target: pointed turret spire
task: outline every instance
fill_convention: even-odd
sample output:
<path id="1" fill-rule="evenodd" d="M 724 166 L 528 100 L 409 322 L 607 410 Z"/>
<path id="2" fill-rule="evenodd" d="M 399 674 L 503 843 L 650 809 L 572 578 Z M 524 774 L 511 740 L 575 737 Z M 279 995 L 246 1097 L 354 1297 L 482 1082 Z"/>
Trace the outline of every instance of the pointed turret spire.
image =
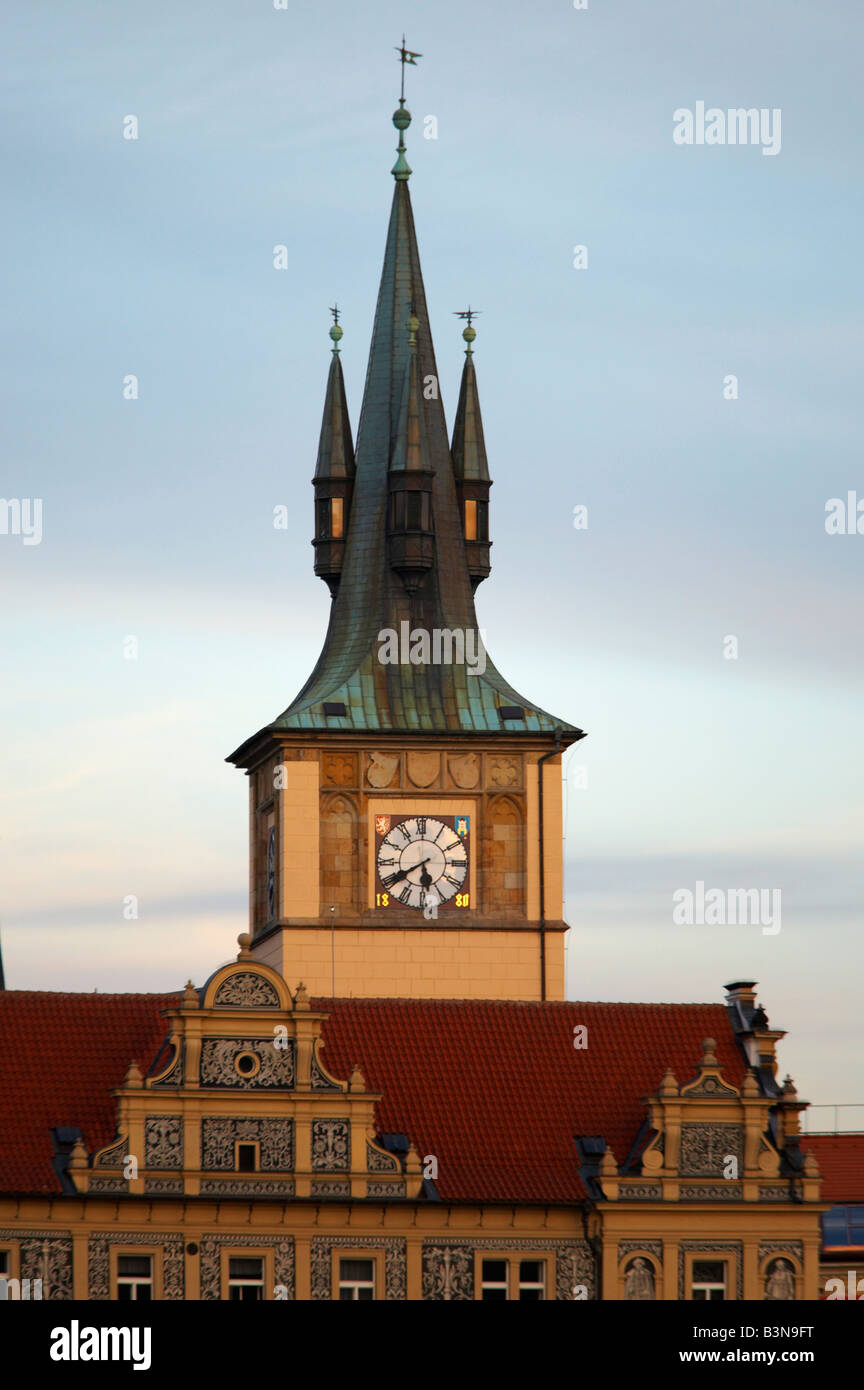
<path id="1" fill-rule="evenodd" d="M 335 305 L 330 311 L 335 319 L 328 333 L 333 343 L 315 473 L 313 481 L 315 492 L 315 573 L 326 581 L 333 597 L 338 590 L 343 562 L 355 468 L 354 450 L 340 358 L 339 343 L 343 335 L 339 320 L 339 310 Z"/>
<path id="2" fill-rule="evenodd" d="M 316 540 L 316 567 L 335 592 L 325 644 L 311 677 L 287 710 L 234 753 L 230 760 L 246 766 L 264 740 L 284 730 L 338 729 L 387 733 L 513 733 L 514 723 L 525 733 L 551 734 L 558 729 L 564 747 L 583 733 L 524 700 L 495 669 L 479 636 L 473 589 L 488 571 L 488 538 L 465 540 L 464 502 L 487 504 L 489 481 L 470 345 L 475 333 L 469 322 L 468 351 L 454 441 L 456 469 L 449 445 L 414 224 L 402 135 L 410 122 L 403 89 L 394 122 L 400 131 L 399 157 L 356 446 L 356 471 L 337 351 L 333 354 L 316 480 L 316 497 L 351 497 L 337 556 L 334 535 Z M 407 631 L 461 635 L 465 651 L 482 649 L 482 662 L 454 658 L 451 642 L 446 660 L 393 659 L 383 633 Z M 398 50 L 404 67 L 418 56 L 404 48 Z"/>
<path id="3" fill-rule="evenodd" d="M 472 345 L 477 336 L 472 321 L 478 312 L 470 309 L 457 312 L 457 316 L 467 321 L 462 335 L 467 345 L 452 439 L 451 451 L 469 572 L 473 591 L 490 573 L 489 507 L 489 491 L 491 484 L 488 468 Z"/>

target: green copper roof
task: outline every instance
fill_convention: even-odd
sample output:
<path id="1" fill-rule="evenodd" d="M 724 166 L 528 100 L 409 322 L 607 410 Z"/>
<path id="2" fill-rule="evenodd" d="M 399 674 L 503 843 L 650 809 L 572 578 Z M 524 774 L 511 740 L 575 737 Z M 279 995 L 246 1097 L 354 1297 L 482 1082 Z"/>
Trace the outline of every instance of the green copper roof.
<path id="1" fill-rule="evenodd" d="M 353 478 L 355 470 L 355 457 L 341 363 L 337 346 L 333 347 L 331 359 L 314 478 Z M 331 338 L 338 325 L 330 330 Z"/>
<path id="2" fill-rule="evenodd" d="M 470 676 L 466 664 L 381 664 L 379 634 L 386 630 L 456 630 L 476 632 L 478 626 L 464 546 L 453 467 L 440 391 L 407 180 L 396 178 L 356 447 L 356 467 L 341 581 L 333 603 L 323 650 L 306 686 L 267 731 L 318 729 L 393 732 L 511 733 L 519 730 L 550 734 L 559 727 L 568 743 L 582 732 L 527 701 L 505 681 L 487 655 L 484 674 Z M 391 466 L 409 458 L 415 446 L 421 467 L 429 469 L 434 532 L 434 565 L 411 596 L 389 563 L 387 543 L 388 475 Z M 471 468 L 485 467 L 485 452 L 471 358 L 463 380 L 462 457 L 472 457 Z M 516 721 L 501 719 L 501 706 L 520 707 L 524 717 Z M 334 364 L 327 389 L 335 398 L 342 371 Z M 346 715 L 325 714 L 324 703 L 345 705 Z M 409 346 L 408 320 L 416 315 L 416 347 Z"/>
<path id="3" fill-rule="evenodd" d="M 489 481 L 489 474 L 473 357 L 469 343 L 463 370 L 451 449 L 454 472 L 458 479 Z M 475 337 L 474 329 L 466 328 L 464 337 L 470 332 Z"/>

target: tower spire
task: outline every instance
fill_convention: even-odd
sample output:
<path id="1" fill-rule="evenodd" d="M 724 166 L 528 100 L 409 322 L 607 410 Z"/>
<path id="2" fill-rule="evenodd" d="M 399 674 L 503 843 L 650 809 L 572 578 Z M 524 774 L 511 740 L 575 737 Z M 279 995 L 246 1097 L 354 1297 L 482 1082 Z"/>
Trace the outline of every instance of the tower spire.
<path id="1" fill-rule="evenodd" d="M 315 536 L 313 543 L 315 553 L 314 572 L 327 583 L 333 597 L 337 592 L 341 576 L 355 471 L 354 449 L 341 364 L 339 344 L 343 336 L 338 306 L 334 304 L 329 311 L 334 318 L 329 333 L 332 344 L 331 357 L 313 486 L 315 491 Z"/>
<path id="2" fill-rule="evenodd" d="M 305 729 L 345 729 L 397 736 L 406 733 L 506 734 L 511 719 L 526 733 L 548 735 L 560 727 L 568 744 L 582 733 L 524 699 L 496 670 L 479 632 L 473 591 L 489 570 L 489 541 L 481 539 L 490 483 L 473 367 L 474 309 L 464 310 L 467 353 L 451 454 L 417 243 L 403 143 L 401 139 L 355 453 L 352 447 L 338 351 L 332 353 L 315 486 L 330 533 L 316 536 L 316 570 L 335 594 L 324 644 L 313 673 L 287 709 L 231 756 L 242 765 L 261 740 Z M 382 650 L 382 633 L 405 630 L 463 635 L 465 650 L 484 648 L 479 670 L 460 660 L 391 661 Z M 401 135 L 410 123 L 403 88 L 394 122 Z M 420 56 L 404 47 L 397 48 L 403 67 Z M 466 536 L 465 505 L 477 524 L 472 538 Z M 342 536 L 334 535 L 342 498 Z M 330 331 L 334 346 L 341 327 L 335 320 Z"/>

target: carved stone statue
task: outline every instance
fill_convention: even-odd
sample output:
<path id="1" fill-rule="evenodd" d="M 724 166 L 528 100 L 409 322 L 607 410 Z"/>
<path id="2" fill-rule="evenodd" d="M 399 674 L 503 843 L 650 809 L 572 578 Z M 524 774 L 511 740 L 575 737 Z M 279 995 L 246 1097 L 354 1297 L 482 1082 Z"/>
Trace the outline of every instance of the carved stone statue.
<path id="1" fill-rule="evenodd" d="M 642 1257 L 637 1257 L 627 1271 L 625 1279 L 625 1300 L 653 1300 L 655 1296 L 653 1271 Z"/>
<path id="2" fill-rule="evenodd" d="M 773 1266 L 766 1279 L 764 1294 L 765 1300 L 795 1300 L 795 1278 L 790 1263 L 783 1259 L 778 1259 Z"/>

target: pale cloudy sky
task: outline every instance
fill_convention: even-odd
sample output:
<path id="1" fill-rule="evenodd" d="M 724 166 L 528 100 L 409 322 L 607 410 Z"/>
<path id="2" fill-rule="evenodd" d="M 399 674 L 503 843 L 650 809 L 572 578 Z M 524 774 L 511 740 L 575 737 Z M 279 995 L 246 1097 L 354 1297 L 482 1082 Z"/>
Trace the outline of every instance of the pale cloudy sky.
<path id="1" fill-rule="evenodd" d="M 864 486 L 860 457 L 861 7 L 853 0 L 822 7 L 799 0 L 625 3 L 385 3 L 201 3 L 59 7 L 39 0 L 5 13 L 0 138 L 5 167 L 2 496 L 43 498 L 43 543 L 1 535 L 0 921 L 10 988 L 158 990 L 205 977 L 246 925 L 246 786 L 223 757 L 288 704 L 316 661 L 330 600 L 311 570 L 311 486 L 335 297 L 343 308 L 343 363 L 356 427 L 390 198 L 400 34 L 424 57 L 409 74 L 411 188 L 446 407 L 452 421 L 463 349 L 453 309 L 480 306 L 476 358 L 493 479 L 493 575 L 477 598 L 491 656 L 520 691 L 591 733 L 568 757 L 567 824 L 570 997 L 715 1001 L 730 978 L 754 977 L 773 1024 L 790 1029 L 780 1060 L 814 1103 L 861 1102 L 862 537 L 825 534 L 825 501 Z M 782 889 L 782 929 L 672 925 L 672 893 L 696 884 Z M 781 109 L 782 150 L 674 145 L 672 112 L 697 105 Z M 140 399 L 123 401 L 125 374 L 140 377 Z M 126 894 L 140 898 L 138 922 L 121 917 Z M 276 504 L 289 506 L 289 530 L 272 529 Z M 572 269 L 575 244 L 588 245 L 588 270 Z M 139 140 L 121 138 L 126 115 L 139 117 Z M 288 269 L 273 270 L 273 245 L 288 246 Z M 589 506 L 588 530 L 572 528 L 575 505 Z M 739 377 L 739 400 L 723 399 L 723 378 Z M 138 637 L 139 660 L 123 660 L 125 636 Z M 738 660 L 723 660 L 726 636 L 738 637 Z M 423 139 L 424 116 L 437 117 L 438 139 Z"/>

